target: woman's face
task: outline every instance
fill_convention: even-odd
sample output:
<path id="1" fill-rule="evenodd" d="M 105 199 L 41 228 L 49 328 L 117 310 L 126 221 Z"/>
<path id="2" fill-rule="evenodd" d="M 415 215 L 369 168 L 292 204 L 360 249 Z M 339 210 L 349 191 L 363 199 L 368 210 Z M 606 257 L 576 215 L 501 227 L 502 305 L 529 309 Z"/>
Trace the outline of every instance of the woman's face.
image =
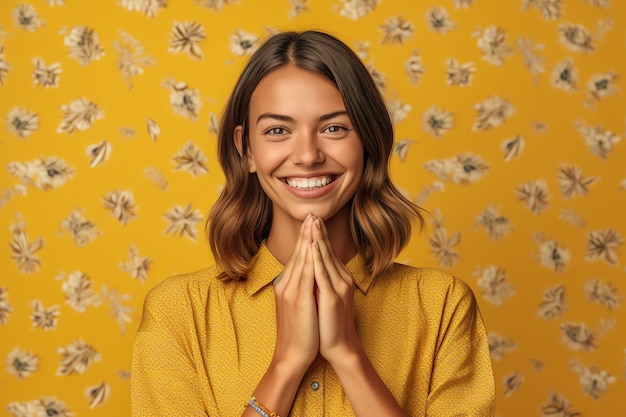
<path id="1" fill-rule="evenodd" d="M 358 189 L 362 177 L 364 165 L 364 153 L 362 144 L 354 129 L 346 111 L 342 97 L 335 85 L 323 76 L 288 64 L 272 72 L 260 81 L 251 98 L 249 117 L 249 150 L 247 155 L 250 172 L 255 172 L 264 191 L 273 202 L 273 226 L 295 220 L 301 222 L 309 212 L 326 220 L 332 217 L 345 207 Z M 240 147 L 242 131 L 240 125 L 235 132 L 236 140 Z"/>

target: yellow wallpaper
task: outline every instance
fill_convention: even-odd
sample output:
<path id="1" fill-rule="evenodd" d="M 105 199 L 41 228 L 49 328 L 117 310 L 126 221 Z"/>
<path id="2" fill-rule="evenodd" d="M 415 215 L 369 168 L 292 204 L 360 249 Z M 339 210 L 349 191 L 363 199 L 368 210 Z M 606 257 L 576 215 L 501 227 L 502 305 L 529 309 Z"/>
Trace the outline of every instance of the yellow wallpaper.
<path id="1" fill-rule="evenodd" d="M 221 108 L 247 56 L 271 31 L 316 28 L 336 33 L 359 53 L 389 101 L 397 132 L 392 168 L 395 180 L 410 197 L 433 213 L 430 227 L 401 254 L 400 262 L 444 268 L 470 283 L 478 297 L 489 332 L 498 390 L 498 416 L 622 416 L 626 383 L 625 248 L 626 144 L 620 143 L 626 129 L 626 100 L 621 76 L 626 72 L 626 4 L 619 0 L 278 0 L 274 1 L 232 0 L 1 0 L 0 7 L 0 210 L 2 250 L 0 256 L 0 355 L 5 361 L 0 376 L 0 415 L 128 415 L 130 354 L 144 295 L 150 287 L 171 274 L 198 269 L 212 263 L 202 232 L 203 220 L 224 181 L 216 160 L 216 131 Z"/>

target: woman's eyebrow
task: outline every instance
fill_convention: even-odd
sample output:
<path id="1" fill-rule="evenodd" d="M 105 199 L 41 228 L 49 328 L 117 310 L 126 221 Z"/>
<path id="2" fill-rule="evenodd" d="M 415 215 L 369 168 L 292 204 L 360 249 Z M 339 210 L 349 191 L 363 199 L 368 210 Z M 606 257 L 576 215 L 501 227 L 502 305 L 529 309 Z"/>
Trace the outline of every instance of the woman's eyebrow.
<path id="1" fill-rule="evenodd" d="M 282 121 L 287 122 L 295 122 L 295 119 L 294 119 L 290 116 L 272 113 L 264 113 L 260 115 L 259 115 L 256 121 L 257 125 L 261 120 L 266 119 L 273 119 Z"/>
<path id="2" fill-rule="evenodd" d="M 292 123 L 296 120 L 291 116 L 273 113 L 263 113 L 259 115 L 256 121 L 257 125 L 262 119 L 273 119 L 285 122 L 289 122 Z M 343 115 L 347 115 L 347 110 L 340 110 L 338 111 L 332 112 L 321 116 L 318 118 L 318 122 L 323 122 L 334 118 Z"/>
<path id="3" fill-rule="evenodd" d="M 320 116 L 318 120 L 319 122 L 323 122 L 334 118 L 338 116 L 345 115 L 347 115 L 347 111 L 345 110 L 341 110 L 337 111 Z"/>

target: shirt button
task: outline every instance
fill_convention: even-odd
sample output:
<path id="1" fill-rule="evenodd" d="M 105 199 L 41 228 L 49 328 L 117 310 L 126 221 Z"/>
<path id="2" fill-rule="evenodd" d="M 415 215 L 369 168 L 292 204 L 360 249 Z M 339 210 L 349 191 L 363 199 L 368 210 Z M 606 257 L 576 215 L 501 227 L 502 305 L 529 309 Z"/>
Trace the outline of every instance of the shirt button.
<path id="1" fill-rule="evenodd" d="M 311 388 L 314 390 L 318 390 L 320 385 L 319 384 L 317 381 L 315 381 L 311 383 Z"/>

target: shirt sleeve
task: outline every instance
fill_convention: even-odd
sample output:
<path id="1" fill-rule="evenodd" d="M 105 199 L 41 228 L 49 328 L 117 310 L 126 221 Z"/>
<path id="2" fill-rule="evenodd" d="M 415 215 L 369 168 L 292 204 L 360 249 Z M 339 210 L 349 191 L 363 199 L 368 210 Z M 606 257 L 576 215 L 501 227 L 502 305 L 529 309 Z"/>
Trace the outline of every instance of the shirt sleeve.
<path id="1" fill-rule="evenodd" d="M 184 320 L 189 309 L 189 300 L 185 295 L 186 291 L 181 290 L 179 282 L 168 283 L 167 279 L 163 284 L 154 287 L 145 298 L 143 313 L 136 337 L 133 351 L 131 381 L 131 404 L 132 416 L 207 416 L 198 385 L 192 352 L 191 342 L 187 336 L 192 319 Z"/>
<path id="2" fill-rule="evenodd" d="M 428 401 L 427 416 L 495 416 L 495 387 L 487 334 L 474 296 L 470 288 L 460 280 L 454 278 L 446 295 L 439 332 L 439 346 L 434 362 Z"/>

